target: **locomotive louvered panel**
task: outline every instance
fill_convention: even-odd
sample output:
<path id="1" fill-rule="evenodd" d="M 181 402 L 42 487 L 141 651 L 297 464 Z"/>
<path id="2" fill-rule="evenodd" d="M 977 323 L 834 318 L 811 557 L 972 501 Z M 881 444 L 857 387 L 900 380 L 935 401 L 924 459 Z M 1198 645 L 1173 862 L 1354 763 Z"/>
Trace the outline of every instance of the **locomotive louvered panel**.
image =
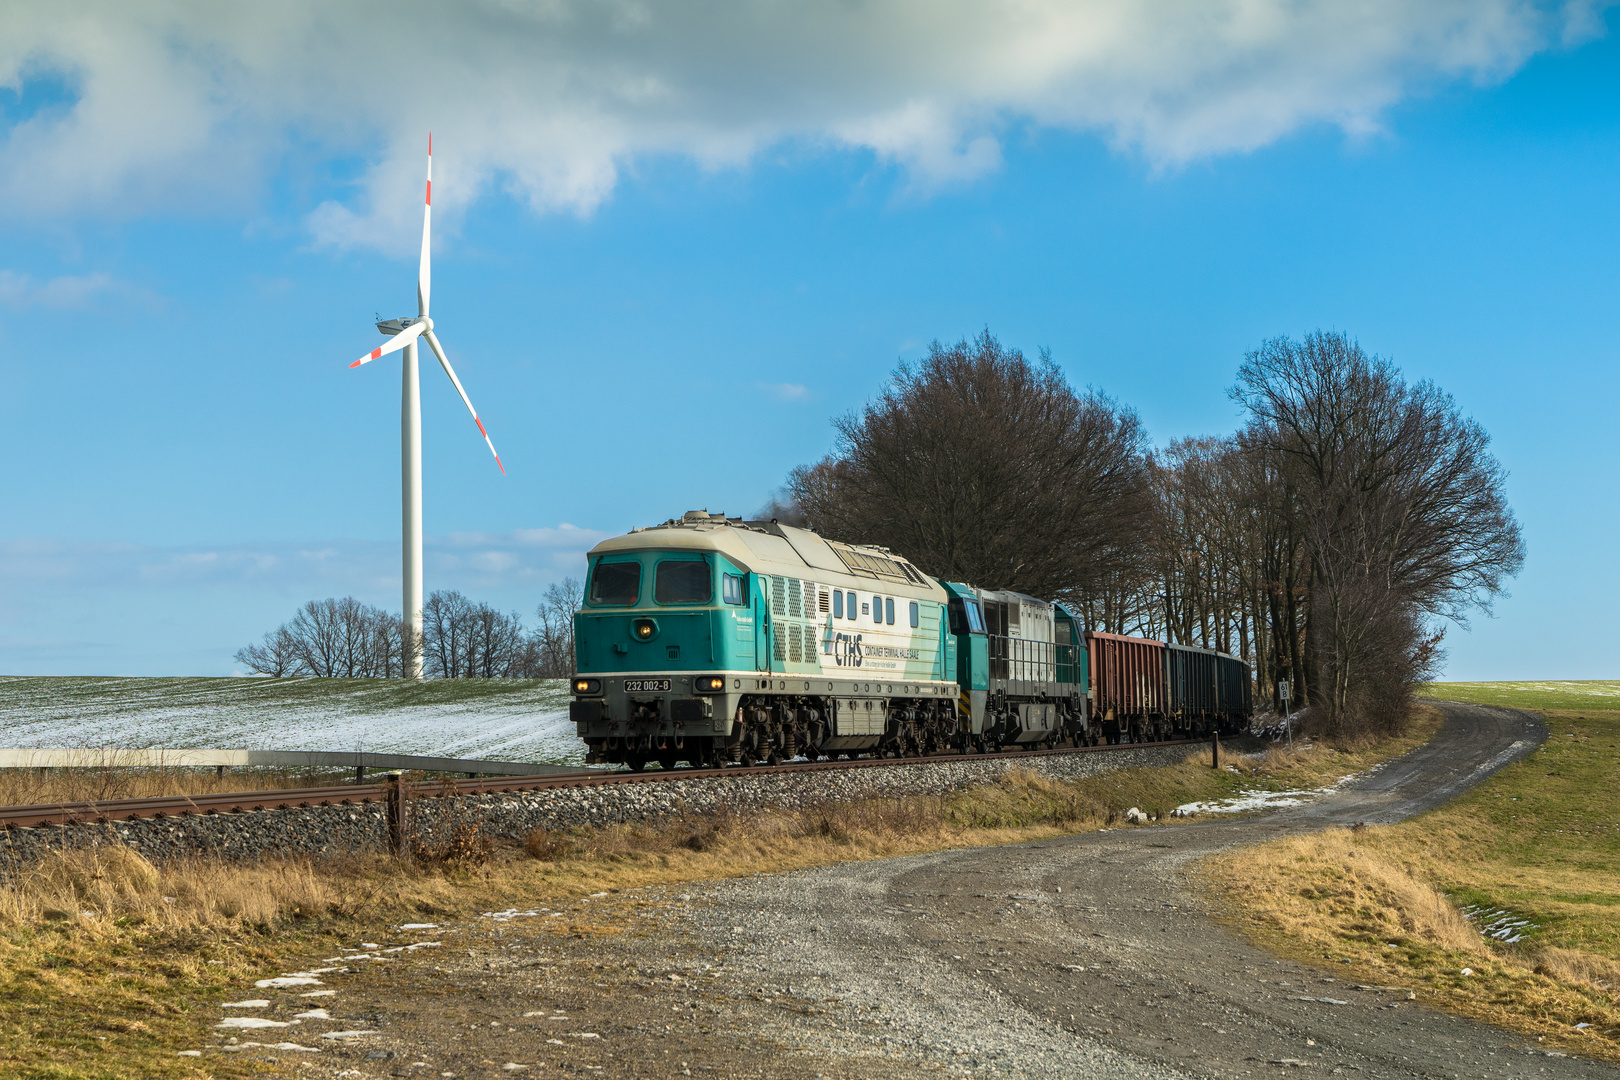
<path id="1" fill-rule="evenodd" d="M 784 578 L 779 576 L 770 577 L 772 608 L 773 614 L 779 617 L 786 617 L 786 583 Z"/>
<path id="2" fill-rule="evenodd" d="M 796 579 L 788 578 L 787 583 L 787 616 L 794 618 L 799 618 L 803 616 L 802 603 L 802 583 Z"/>
<path id="3" fill-rule="evenodd" d="M 831 610 L 830 591 L 822 587 L 819 591 L 819 600 L 817 610 L 822 614 L 829 614 Z"/>
<path id="4" fill-rule="evenodd" d="M 788 626 L 788 660 L 793 663 L 802 663 L 801 640 L 801 626 L 795 623 Z"/>

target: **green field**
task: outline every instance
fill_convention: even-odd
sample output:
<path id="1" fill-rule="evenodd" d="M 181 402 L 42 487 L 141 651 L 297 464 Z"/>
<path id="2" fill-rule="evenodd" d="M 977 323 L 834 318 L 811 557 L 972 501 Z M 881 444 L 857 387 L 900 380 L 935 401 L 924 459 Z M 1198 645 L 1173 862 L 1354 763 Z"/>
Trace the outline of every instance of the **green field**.
<path id="1" fill-rule="evenodd" d="M 1214 870 L 1244 914 L 1241 927 L 1278 952 L 1303 959 L 1344 961 L 1365 981 L 1417 987 L 1421 997 L 1589 1055 L 1620 1061 L 1620 805 L 1613 788 L 1620 771 L 1620 682 L 1439 683 L 1425 688 L 1429 697 L 1534 710 L 1546 719 L 1549 739 L 1536 751 L 1440 809 L 1395 825 L 1339 829 L 1280 841 L 1216 859 Z M 1461 912 L 1485 912 L 1511 923 L 1511 941 L 1487 938 Z"/>
<path id="2" fill-rule="evenodd" d="M 1428 683 L 1418 688 L 1419 695 L 1431 698 L 1534 710 L 1620 710 L 1620 681 L 1589 680 L 1583 681 L 1443 682 Z"/>

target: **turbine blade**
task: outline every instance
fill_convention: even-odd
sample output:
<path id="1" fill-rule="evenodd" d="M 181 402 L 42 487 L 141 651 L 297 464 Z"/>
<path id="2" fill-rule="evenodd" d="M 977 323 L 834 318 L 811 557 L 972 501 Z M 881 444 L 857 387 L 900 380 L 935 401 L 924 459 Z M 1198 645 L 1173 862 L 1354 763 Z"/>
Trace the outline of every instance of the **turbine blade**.
<path id="1" fill-rule="evenodd" d="M 384 345 L 380 346 L 358 360 L 348 365 L 351 369 L 399 350 L 403 348 L 423 333 L 426 327 L 424 323 L 415 323 L 398 334 L 390 338 Z"/>
<path id="2" fill-rule="evenodd" d="M 431 285 L 431 148 L 431 132 L 428 143 L 428 161 L 424 213 L 424 223 L 420 259 L 418 296 L 419 302 L 419 316 L 426 317 L 429 313 Z"/>
<path id="3" fill-rule="evenodd" d="M 438 340 L 431 330 L 427 330 L 425 336 L 427 341 L 467 408 L 496 461 L 503 475 L 505 475 L 504 466 L 476 412 Z"/>

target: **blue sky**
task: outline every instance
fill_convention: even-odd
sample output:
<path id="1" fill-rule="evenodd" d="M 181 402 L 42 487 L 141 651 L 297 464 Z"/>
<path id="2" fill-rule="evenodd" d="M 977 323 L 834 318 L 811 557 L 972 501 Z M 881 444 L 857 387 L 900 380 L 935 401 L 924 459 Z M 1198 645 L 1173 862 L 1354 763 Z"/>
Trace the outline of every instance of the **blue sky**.
<path id="1" fill-rule="evenodd" d="M 525 613 L 596 539 L 698 507 L 747 514 L 764 504 L 790 468 L 831 448 L 830 418 L 868 401 L 898 361 L 983 328 L 1137 408 L 1155 440 L 1231 431 L 1239 419 L 1226 393 L 1243 353 L 1268 336 L 1337 328 L 1447 390 L 1494 435 L 1530 558 L 1495 613 L 1449 635 L 1449 678 L 1611 678 L 1616 671 L 1613 424 L 1620 317 L 1620 46 L 1607 10 L 1508 3 L 1363 4 L 1349 27 L 1335 5 L 1280 4 L 1261 28 L 1179 24 L 1158 5 L 1056 5 L 1042 34 L 982 25 L 990 4 L 941 7 L 918 46 L 912 5 L 870 5 L 872 27 L 775 25 L 766 17 L 640 31 L 631 5 L 572 5 L 625 18 L 507 26 L 489 12 L 445 34 L 443 83 L 338 76 L 387 48 L 365 38 L 365 4 L 303 52 L 293 48 L 320 7 L 289 5 L 286 54 L 255 52 L 265 25 L 213 24 L 184 4 L 66 24 L 46 5 L 14 21 L 0 65 L 0 499 L 0 673 L 228 674 L 233 653 L 313 597 L 348 594 L 398 608 L 398 364 L 345 365 L 378 340 L 371 318 L 413 314 L 422 142 L 435 128 L 435 324 L 510 473 L 502 478 L 437 366 L 423 366 L 427 581 Z M 579 73 L 615 70 L 610 87 Z"/>

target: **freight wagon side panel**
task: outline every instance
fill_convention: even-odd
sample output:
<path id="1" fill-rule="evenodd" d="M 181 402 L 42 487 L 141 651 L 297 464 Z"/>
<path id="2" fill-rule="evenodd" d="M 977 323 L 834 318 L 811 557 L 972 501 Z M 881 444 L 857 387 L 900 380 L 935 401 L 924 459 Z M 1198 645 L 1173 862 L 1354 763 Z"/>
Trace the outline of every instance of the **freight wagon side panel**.
<path id="1" fill-rule="evenodd" d="M 1085 636 L 1092 686 L 1095 692 L 1096 715 L 1100 718 L 1155 715 L 1163 712 L 1166 706 L 1165 647 L 1163 642 L 1088 631 Z"/>

